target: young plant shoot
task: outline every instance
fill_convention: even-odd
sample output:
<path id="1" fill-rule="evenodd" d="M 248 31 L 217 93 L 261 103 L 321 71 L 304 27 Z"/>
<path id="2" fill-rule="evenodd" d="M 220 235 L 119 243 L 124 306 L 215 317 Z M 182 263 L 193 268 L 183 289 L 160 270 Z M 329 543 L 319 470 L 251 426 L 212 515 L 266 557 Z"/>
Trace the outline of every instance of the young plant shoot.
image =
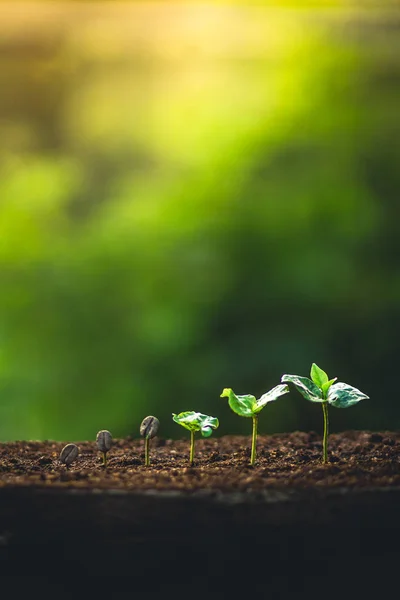
<path id="1" fill-rule="evenodd" d="M 172 413 L 174 421 L 190 431 L 191 436 L 190 455 L 190 464 L 192 467 L 194 460 L 195 438 L 195 432 L 200 430 L 202 437 L 209 437 L 214 429 L 218 428 L 219 424 L 218 419 L 198 412 L 191 411 L 188 411 L 177 414 Z"/>
<path id="2" fill-rule="evenodd" d="M 338 408 L 346 408 L 355 404 L 364 399 L 368 399 L 369 397 L 356 388 L 344 383 L 334 383 L 338 378 L 329 379 L 327 374 L 313 362 L 311 369 L 311 379 L 301 376 L 286 374 L 281 377 L 282 382 L 292 383 L 303 397 L 312 402 L 321 403 L 323 412 L 324 425 L 323 442 L 323 450 L 322 463 L 328 463 L 328 444 L 329 426 L 328 405 Z"/>
<path id="3" fill-rule="evenodd" d="M 107 430 L 102 430 L 97 433 L 96 439 L 96 443 L 98 448 L 101 453 L 102 451 L 103 459 L 103 466 L 106 467 L 107 465 L 107 453 L 111 448 L 113 441 L 111 433 Z"/>
<path id="4" fill-rule="evenodd" d="M 149 449 L 149 441 L 156 436 L 159 428 L 160 422 L 156 417 L 150 415 L 144 418 L 140 426 L 140 435 L 144 437 L 145 441 L 145 466 L 150 466 Z"/>
<path id="5" fill-rule="evenodd" d="M 258 421 L 258 414 L 264 407 L 268 403 L 276 400 L 281 396 L 289 392 L 289 386 L 280 384 L 261 396 L 258 400 L 252 395 L 236 395 L 231 388 L 225 388 L 220 397 L 227 397 L 229 405 L 233 412 L 234 412 L 240 416 L 252 418 L 253 423 L 252 440 L 250 465 L 254 465 L 256 458 L 257 431 Z"/>

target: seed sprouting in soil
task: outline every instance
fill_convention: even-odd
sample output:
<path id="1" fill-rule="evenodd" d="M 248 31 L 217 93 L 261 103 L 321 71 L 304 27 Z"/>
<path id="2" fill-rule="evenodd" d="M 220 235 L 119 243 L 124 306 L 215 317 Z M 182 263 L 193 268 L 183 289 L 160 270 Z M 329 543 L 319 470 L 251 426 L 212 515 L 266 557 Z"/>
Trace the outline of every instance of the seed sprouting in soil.
<path id="1" fill-rule="evenodd" d="M 67 469 L 71 463 L 75 461 L 79 454 L 79 450 L 78 446 L 72 443 L 70 443 L 65 446 L 62 450 L 59 457 L 60 462 L 66 465 Z"/>
<path id="2" fill-rule="evenodd" d="M 219 427 L 219 422 L 218 418 L 193 411 L 185 411 L 178 414 L 172 413 L 173 421 L 184 427 L 186 429 L 190 431 L 191 438 L 190 439 L 190 459 L 189 457 L 190 466 L 193 466 L 194 462 L 195 440 L 195 432 L 200 431 L 202 436 L 207 438 L 211 435 L 213 431 Z"/>
<path id="3" fill-rule="evenodd" d="M 154 416 L 151 415 L 144 418 L 140 426 L 140 434 L 145 440 L 145 466 L 150 466 L 149 449 L 149 441 L 156 436 L 159 428 L 160 423 L 158 419 Z"/>
<path id="4" fill-rule="evenodd" d="M 253 428 L 250 465 L 254 466 L 256 458 L 256 454 L 258 419 L 260 411 L 270 402 L 275 401 L 281 396 L 289 392 L 289 386 L 280 384 L 276 386 L 266 393 L 264 394 L 257 400 L 255 396 L 247 394 L 248 395 L 236 395 L 231 388 L 224 388 L 221 397 L 227 397 L 230 408 L 237 414 L 244 417 L 251 417 L 253 422 Z"/>
<path id="5" fill-rule="evenodd" d="M 107 452 L 112 448 L 113 439 L 111 433 L 107 430 L 102 430 L 97 433 L 96 438 L 96 443 L 98 448 L 101 453 L 102 451 L 103 459 L 103 464 L 105 468 L 107 465 Z"/>
<path id="6" fill-rule="evenodd" d="M 364 399 L 369 399 L 369 397 L 358 389 L 345 383 L 340 382 L 336 383 L 337 377 L 330 379 L 325 371 L 318 367 L 317 363 L 312 363 L 310 375 L 311 378 L 296 375 L 286 374 L 282 376 L 281 381 L 293 384 L 300 394 L 306 399 L 314 403 L 320 403 L 322 407 L 324 422 L 322 464 L 328 463 L 328 447 L 329 425 L 328 409 L 330 405 L 337 408 L 347 408 L 355 404 Z"/>

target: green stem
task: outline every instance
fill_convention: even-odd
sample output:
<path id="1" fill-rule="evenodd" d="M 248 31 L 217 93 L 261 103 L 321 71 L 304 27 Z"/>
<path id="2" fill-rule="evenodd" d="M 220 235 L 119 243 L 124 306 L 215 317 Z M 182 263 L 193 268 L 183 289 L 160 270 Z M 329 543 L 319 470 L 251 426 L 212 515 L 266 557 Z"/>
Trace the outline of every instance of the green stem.
<path id="1" fill-rule="evenodd" d="M 107 457 L 106 452 L 103 452 L 103 466 L 106 467 L 107 465 Z"/>
<path id="2" fill-rule="evenodd" d="M 256 457 L 256 452 L 257 432 L 258 417 L 257 415 L 253 415 L 252 420 L 253 418 L 253 424 L 252 441 L 251 454 L 251 458 L 250 465 L 254 465 Z"/>
<path id="3" fill-rule="evenodd" d="M 193 466 L 194 458 L 195 437 L 195 433 L 192 429 L 191 432 L 191 437 L 190 456 L 190 465 Z"/>
<path id="4" fill-rule="evenodd" d="M 328 442 L 329 428 L 328 407 L 328 403 L 323 401 L 322 406 L 324 419 L 324 423 L 323 446 L 323 459 L 322 461 L 324 464 L 328 462 Z"/>
<path id="5" fill-rule="evenodd" d="M 149 441 L 150 441 L 148 437 L 146 437 L 145 440 L 145 466 L 149 466 L 150 465 L 149 450 Z"/>

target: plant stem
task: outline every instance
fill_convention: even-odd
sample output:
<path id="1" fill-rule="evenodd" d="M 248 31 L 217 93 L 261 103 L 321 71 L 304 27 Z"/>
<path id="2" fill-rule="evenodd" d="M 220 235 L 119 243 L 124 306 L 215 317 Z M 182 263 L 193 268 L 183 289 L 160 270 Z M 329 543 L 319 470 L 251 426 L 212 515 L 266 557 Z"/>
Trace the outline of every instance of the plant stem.
<path id="1" fill-rule="evenodd" d="M 103 452 L 103 466 L 106 467 L 107 465 L 107 457 L 106 452 Z"/>
<path id="2" fill-rule="evenodd" d="M 145 466 L 149 466 L 150 465 L 149 450 L 149 441 L 150 441 L 148 437 L 146 437 L 145 440 Z"/>
<path id="3" fill-rule="evenodd" d="M 193 466 L 194 458 L 195 437 L 195 433 L 194 430 L 191 430 L 191 437 L 190 456 L 190 465 Z"/>
<path id="4" fill-rule="evenodd" d="M 322 406 L 324 418 L 324 423 L 323 446 L 323 457 L 322 461 L 324 464 L 328 462 L 328 442 L 329 428 L 328 407 L 328 403 L 323 401 Z"/>
<path id="5" fill-rule="evenodd" d="M 256 457 L 256 451 L 257 433 L 258 415 L 253 415 L 252 420 L 253 418 L 253 426 L 252 439 L 251 456 L 251 460 L 249 464 L 254 465 Z"/>

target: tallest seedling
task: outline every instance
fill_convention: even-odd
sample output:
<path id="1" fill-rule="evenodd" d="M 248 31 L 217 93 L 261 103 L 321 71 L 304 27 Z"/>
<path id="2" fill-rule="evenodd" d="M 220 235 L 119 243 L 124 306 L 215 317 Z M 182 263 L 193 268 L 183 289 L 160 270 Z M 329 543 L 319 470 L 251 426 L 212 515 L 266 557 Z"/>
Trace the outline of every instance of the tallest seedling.
<path id="1" fill-rule="evenodd" d="M 327 374 L 313 362 L 311 369 L 310 378 L 294 375 L 284 374 L 281 379 L 282 382 L 293 383 L 296 388 L 303 397 L 310 401 L 321 403 L 323 412 L 324 423 L 323 446 L 323 454 L 322 463 L 328 463 L 328 454 L 327 450 L 328 444 L 329 427 L 328 408 L 329 404 L 337 408 L 346 408 L 353 405 L 364 399 L 368 399 L 369 397 L 356 388 L 344 383 L 334 383 L 338 378 L 329 379 Z"/>

